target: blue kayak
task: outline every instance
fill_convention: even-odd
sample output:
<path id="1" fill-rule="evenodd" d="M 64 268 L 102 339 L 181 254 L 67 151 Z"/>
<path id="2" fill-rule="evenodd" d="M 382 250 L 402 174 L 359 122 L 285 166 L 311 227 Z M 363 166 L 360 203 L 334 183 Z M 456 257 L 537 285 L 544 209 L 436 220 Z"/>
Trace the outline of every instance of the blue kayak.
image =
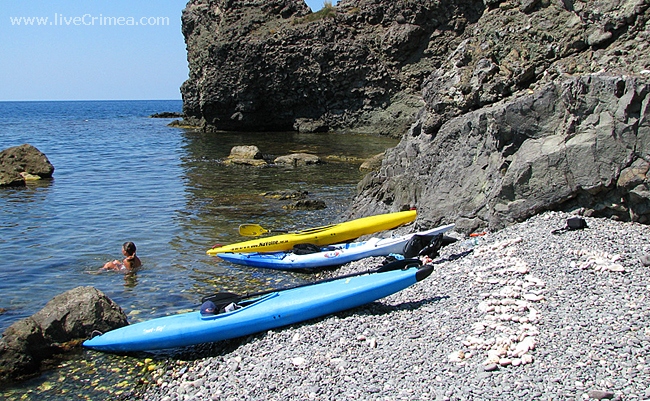
<path id="1" fill-rule="evenodd" d="M 163 317 L 137 323 L 107 332 L 84 342 L 84 346 L 96 350 L 119 353 L 172 348 L 236 338 L 327 315 L 369 303 L 397 292 L 429 276 L 433 269 L 432 265 L 390 269 L 390 264 L 373 271 L 349 275 L 283 290 L 270 292 L 237 302 L 233 308 L 226 308 L 227 312 L 206 315 L 198 311 Z"/>
<path id="2" fill-rule="evenodd" d="M 381 238 L 374 237 L 365 241 L 336 244 L 322 247 L 320 252 L 316 252 L 305 254 L 298 254 L 294 252 L 261 252 L 247 253 L 229 252 L 215 254 L 220 258 L 231 263 L 254 267 L 282 270 L 307 270 L 340 265 L 368 257 L 379 256 L 387 256 L 391 254 L 402 254 L 405 246 L 414 235 L 431 236 L 443 233 L 453 228 L 455 224 L 449 224 L 426 231 L 408 234 L 399 237 Z"/>

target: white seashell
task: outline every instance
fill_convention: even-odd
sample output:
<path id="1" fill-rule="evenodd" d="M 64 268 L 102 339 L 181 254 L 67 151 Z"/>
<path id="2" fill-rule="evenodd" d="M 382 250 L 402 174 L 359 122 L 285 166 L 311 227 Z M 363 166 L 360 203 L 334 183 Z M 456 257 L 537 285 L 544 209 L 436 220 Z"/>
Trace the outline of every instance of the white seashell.
<path id="1" fill-rule="evenodd" d="M 484 313 L 488 311 L 488 309 L 490 306 L 487 301 L 483 301 L 479 303 L 477 308 L 478 308 L 479 311 Z"/>
<path id="2" fill-rule="evenodd" d="M 523 295 L 523 298 L 528 301 L 535 302 L 536 302 L 540 301 L 544 299 L 544 296 L 540 295 L 532 294 L 533 293 L 528 293 Z"/>
<path id="3" fill-rule="evenodd" d="M 609 271 L 616 272 L 625 272 L 625 268 L 622 265 L 618 264 L 614 263 L 616 264 L 611 264 L 607 266 L 607 268 Z"/>
<path id="4" fill-rule="evenodd" d="M 305 358 L 301 357 L 293 357 L 295 358 L 291 358 L 291 361 L 294 366 L 301 366 L 305 364 L 306 362 Z"/>
<path id="5" fill-rule="evenodd" d="M 460 362 L 465 358 L 465 354 L 462 350 L 460 351 L 456 351 L 448 355 L 448 358 L 449 362 Z"/>
<path id="6" fill-rule="evenodd" d="M 487 361 L 491 361 L 488 363 L 498 363 L 498 362 L 501 357 L 496 350 L 492 349 L 488 351 L 488 356 Z"/>

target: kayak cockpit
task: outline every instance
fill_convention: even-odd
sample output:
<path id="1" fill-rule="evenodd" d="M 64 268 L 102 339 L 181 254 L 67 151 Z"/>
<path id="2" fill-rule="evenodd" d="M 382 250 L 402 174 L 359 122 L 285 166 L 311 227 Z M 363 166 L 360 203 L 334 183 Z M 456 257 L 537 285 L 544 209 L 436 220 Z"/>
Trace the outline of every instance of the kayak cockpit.
<path id="1" fill-rule="evenodd" d="M 273 292 L 260 297 L 242 300 L 239 295 L 231 293 L 217 293 L 212 296 L 204 298 L 201 306 L 200 313 L 201 319 L 206 320 L 214 319 L 231 315 L 247 309 L 252 306 L 278 296 L 278 292 Z"/>

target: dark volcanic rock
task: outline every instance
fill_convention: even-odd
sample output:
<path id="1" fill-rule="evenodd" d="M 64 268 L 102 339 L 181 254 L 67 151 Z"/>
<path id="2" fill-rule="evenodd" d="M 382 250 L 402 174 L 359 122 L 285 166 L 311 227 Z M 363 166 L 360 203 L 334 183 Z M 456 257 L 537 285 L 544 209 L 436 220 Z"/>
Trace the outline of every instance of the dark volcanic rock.
<path id="1" fill-rule="evenodd" d="M 419 218 L 436 222 L 456 222 L 457 229 L 469 231 L 480 228 L 498 229 L 546 210 L 573 210 L 585 207 L 585 214 L 650 223 L 650 180 L 647 173 L 650 167 L 649 83 L 643 83 L 634 79 L 599 75 L 590 75 L 546 85 L 533 93 L 462 115 L 447 122 L 436 133 L 424 133 L 423 124 L 415 125 L 397 147 L 387 152 L 386 159 L 380 171 L 367 176 L 360 185 L 361 192 L 354 204 L 358 215 L 385 209 L 396 210 L 403 205 L 418 205 Z"/>
<path id="2" fill-rule="evenodd" d="M 232 1 L 192 0 L 183 13 L 183 32 L 187 43 L 190 76 L 181 89 L 186 117 L 189 122 L 213 130 L 248 130 L 261 131 L 280 130 L 321 131 L 329 129 L 346 129 L 385 134 L 404 133 L 414 120 L 415 112 L 422 107 L 420 85 L 432 68 L 432 60 L 424 57 L 428 50 L 443 57 L 444 51 L 440 49 L 430 50 L 429 37 L 438 29 L 437 42 L 444 47 L 455 40 L 468 21 L 476 21 L 483 11 L 482 2 L 442 3 L 433 0 L 414 2 L 341 1 L 338 5 L 313 14 L 302 0 L 274 0 Z"/>
<path id="3" fill-rule="evenodd" d="M 282 190 L 278 191 L 274 191 L 262 193 L 261 195 L 268 198 L 276 199 L 280 200 L 297 199 L 305 199 L 308 195 L 308 191 L 286 190 Z"/>
<path id="4" fill-rule="evenodd" d="M 161 113 L 156 113 L 151 115 L 150 118 L 176 118 L 183 117 L 183 113 L 175 112 L 159 112 Z"/>
<path id="5" fill-rule="evenodd" d="M 42 309 L 30 317 L 21 320 L 8 327 L 0 340 L 0 382 L 28 377 L 38 373 L 43 361 L 63 352 L 67 349 L 76 345 L 79 341 L 90 337 L 93 331 L 105 332 L 128 324 L 126 316 L 121 308 L 100 291 L 92 287 L 78 287 L 55 297 Z"/>
<path id="6" fill-rule="evenodd" d="M 8 148 L 0 152 L 0 186 L 21 186 L 25 184 L 25 179 L 31 176 L 38 178 L 51 178 L 54 171 L 54 167 L 43 153 L 33 146 L 28 144 Z"/>
<path id="7" fill-rule="evenodd" d="M 586 214 L 650 223 L 650 187 L 647 173 L 650 163 L 650 141 L 648 114 L 649 57 L 635 48 L 647 49 L 650 37 L 648 3 L 640 0 L 606 3 L 596 1 L 574 2 L 522 2 L 518 9 L 512 2 L 492 2 L 477 24 L 467 27 L 446 61 L 433 71 L 424 84 L 423 95 L 426 104 L 417 121 L 394 150 L 388 151 L 381 170 L 366 177 L 359 187 L 360 191 L 350 217 L 375 213 L 379 210 L 396 210 L 405 205 L 417 206 L 423 220 L 457 222 L 457 229 L 500 228 L 544 210 L 583 210 Z"/>
<path id="8" fill-rule="evenodd" d="M 283 206 L 284 209 L 291 210 L 318 210 L 327 208 L 325 202 L 321 200 L 314 200 L 307 199 L 301 200 L 295 202 L 288 205 Z"/>
<path id="9" fill-rule="evenodd" d="M 564 2 L 538 1 L 443 1 L 425 0 L 406 2 L 367 0 L 342 0 L 335 6 L 312 14 L 302 0 L 280 0 L 226 1 L 192 0 L 183 12 L 183 31 L 187 45 L 190 76 L 181 89 L 187 123 L 211 130 L 292 130 L 317 132 L 333 129 L 401 136 L 415 119 L 415 112 L 421 108 L 423 98 L 431 112 L 424 126 L 425 131 L 437 130 L 448 119 L 506 98 L 541 81 L 547 82 L 564 74 L 581 74 L 604 70 L 623 73 L 638 73 L 649 67 L 643 51 L 649 41 L 645 26 L 648 4 L 644 0 Z"/>

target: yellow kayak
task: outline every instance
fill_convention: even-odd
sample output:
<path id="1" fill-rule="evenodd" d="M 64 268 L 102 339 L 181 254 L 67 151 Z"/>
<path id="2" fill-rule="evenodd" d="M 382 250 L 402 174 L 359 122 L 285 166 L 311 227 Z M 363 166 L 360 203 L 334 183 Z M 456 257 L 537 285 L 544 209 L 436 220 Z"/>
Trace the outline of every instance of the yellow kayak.
<path id="1" fill-rule="evenodd" d="M 286 251 L 291 250 L 295 244 L 307 243 L 321 246 L 353 240 L 363 235 L 369 234 L 394 228 L 414 221 L 416 217 L 416 210 L 398 212 L 365 217 L 337 224 L 309 229 L 297 232 L 256 239 L 212 248 L 208 250 L 207 254 L 213 256 L 218 253 L 233 252 L 267 252 Z"/>

